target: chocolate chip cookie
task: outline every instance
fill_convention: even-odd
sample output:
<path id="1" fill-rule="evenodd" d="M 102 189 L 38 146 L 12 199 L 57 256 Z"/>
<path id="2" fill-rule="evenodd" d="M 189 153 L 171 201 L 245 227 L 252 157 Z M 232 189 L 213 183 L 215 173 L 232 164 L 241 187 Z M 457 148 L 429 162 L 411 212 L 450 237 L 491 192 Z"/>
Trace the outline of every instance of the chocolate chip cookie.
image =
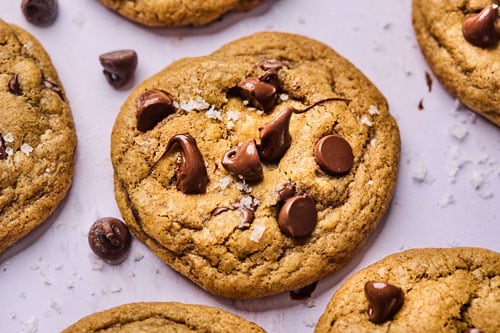
<path id="1" fill-rule="evenodd" d="M 316 327 L 315 333 L 352 331 L 364 332 L 500 332 L 500 254 L 486 249 L 464 247 L 447 249 L 431 248 L 410 250 L 391 255 L 355 274 L 344 283 L 332 298 Z"/>
<path id="2" fill-rule="evenodd" d="M 20 28 L 0 20 L 0 52 L 2 60 L 0 64 L 0 103 L 2 115 L 0 119 L 0 254 L 46 220 L 54 211 L 66 194 L 71 184 L 74 168 L 76 137 L 70 108 L 61 83 L 48 55 L 36 39 Z"/>
<path id="3" fill-rule="evenodd" d="M 373 84 L 354 66 L 326 45 L 303 36 L 264 31 L 230 43 L 208 56 L 178 60 L 139 85 L 130 95 L 119 112 L 112 132 L 111 155 L 114 168 L 115 195 L 123 217 L 133 233 L 170 266 L 210 292 L 228 298 L 253 298 L 303 288 L 340 269 L 360 250 L 388 207 L 394 190 L 399 158 L 400 142 L 398 127 L 389 112 L 386 100 Z"/>
<path id="4" fill-rule="evenodd" d="M 477 0 L 455 1 L 429 0 L 413 0 L 413 24 L 418 42 L 425 58 L 435 75 L 448 91 L 469 108 L 500 126 L 500 29 L 500 10 L 497 0 Z"/>
<path id="5" fill-rule="evenodd" d="M 193 26 L 205 25 L 216 20 L 226 13 L 232 11 L 243 11 L 250 10 L 264 0 L 193 0 L 189 1 L 173 0 L 138 0 L 134 1 L 114 0 L 99 0 L 103 5 L 125 17 L 133 21 L 149 26 L 175 27 L 192 25 Z"/>
<path id="6" fill-rule="evenodd" d="M 132 303 L 119 306 L 87 316 L 65 329 L 62 333 L 72 333 L 83 332 L 87 333 L 98 332 L 209 332 L 215 333 L 250 332 L 265 332 L 262 328 L 251 322 L 238 316 L 216 308 L 207 306 L 177 303 L 173 302 L 169 303 L 152 302 L 148 303 Z"/>

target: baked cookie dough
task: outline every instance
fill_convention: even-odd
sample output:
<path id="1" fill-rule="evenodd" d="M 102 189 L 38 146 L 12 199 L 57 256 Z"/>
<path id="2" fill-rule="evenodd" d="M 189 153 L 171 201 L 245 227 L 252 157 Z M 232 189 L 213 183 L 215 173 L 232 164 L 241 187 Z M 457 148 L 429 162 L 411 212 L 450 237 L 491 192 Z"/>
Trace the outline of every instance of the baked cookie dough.
<path id="1" fill-rule="evenodd" d="M 71 184 L 74 168 L 76 137 L 70 108 L 61 83 L 48 55 L 36 39 L 27 32 L 16 26 L 0 20 L 0 98 L 0 105 L 2 112 L 0 119 L 0 254 L 45 221 L 54 211 L 66 194 Z"/>
<path id="2" fill-rule="evenodd" d="M 342 268 L 360 250 L 387 210 L 394 190 L 399 160 L 400 140 L 398 128 L 381 93 L 358 69 L 326 45 L 303 36 L 274 32 L 262 32 L 229 43 L 209 56 L 181 59 L 142 83 L 131 93 L 118 114 L 111 136 L 111 157 L 114 168 L 115 196 L 123 217 L 133 233 L 169 265 L 211 293 L 230 298 L 254 298 L 303 288 Z"/>
<path id="3" fill-rule="evenodd" d="M 262 328 L 251 322 L 238 316 L 216 308 L 207 306 L 177 303 L 148 302 L 143 303 L 132 303 L 119 306 L 87 316 L 65 329 L 63 333 L 117 332 L 195 332 L 218 333 L 246 332 L 265 332 Z"/>
<path id="4" fill-rule="evenodd" d="M 264 0 L 192 0 L 188 1 L 182 0 L 138 0 L 134 1 L 118 0 L 99 0 L 103 5 L 125 17 L 133 21 L 149 26 L 175 27 L 192 25 L 195 26 L 205 25 L 220 18 L 224 14 L 231 11 L 247 11 L 254 7 Z"/>
<path id="5" fill-rule="evenodd" d="M 337 290 L 315 328 L 315 333 L 352 331 L 360 332 L 500 332 L 500 254 L 486 249 L 461 247 L 445 249 L 434 248 L 414 249 L 391 255 L 353 275 Z"/>
<path id="6" fill-rule="evenodd" d="M 467 107 L 500 126 L 500 43 L 498 42 L 500 34 L 500 11 L 495 0 L 473 0 L 455 1 L 433 0 L 413 0 L 413 24 L 421 50 L 428 64 L 438 79 L 449 92 L 460 100 Z M 490 43 L 487 45 L 477 46 L 467 40 L 464 36 L 464 21 L 474 15 L 477 17 L 482 10 L 487 7 L 491 8 L 489 36 Z M 474 37 L 480 26 L 484 30 L 485 20 L 473 23 L 469 22 L 465 29 L 465 34 L 475 29 Z"/>

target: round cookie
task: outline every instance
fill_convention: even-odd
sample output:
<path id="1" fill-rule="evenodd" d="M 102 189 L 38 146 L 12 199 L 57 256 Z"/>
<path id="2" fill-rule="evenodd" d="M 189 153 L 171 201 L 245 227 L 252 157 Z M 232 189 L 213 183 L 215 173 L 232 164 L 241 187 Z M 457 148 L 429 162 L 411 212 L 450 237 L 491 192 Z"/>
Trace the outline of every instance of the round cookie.
<path id="1" fill-rule="evenodd" d="M 451 248 L 447 249 L 428 248 L 424 249 L 414 249 L 391 255 L 353 275 L 337 290 L 315 328 L 315 333 L 352 331 L 363 332 L 474 332 L 473 327 L 483 333 L 500 331 L 500 254 L 486 249 L 476 248 Z M 401 289 L 402 294 L 384 298 L 390 294 L 386 284 L 392 285 L 394 290 Z M 380 318 L 378 325 L 368 319 L 368 312 Z M 402 305 L 391 307 L 389 299 L 402 301 Z M 380 316 L 384 307 L 393 311 L 386 312 L 386 316 Z M 368 296 L 374 299 L 369 303 Z"/>
<path id="2" fill-rule="evenodd" d="M 120 332 L 203 332 L 211 333 L 252 332 L 265 332 L 262 328 L 251 322 L 238 316 L 216 308 L 207 306 L 177 303 L 173 302 L 148 302 L 143 303 L 132 303 L 119 306 L 87 316 L 62 331 L 63 333 Z"/>
<path id="3" fill-rule="evenodd" d="M 61 83 L 48 55 L 36 39 L 30 34 L 18 27 L 0 20 L 0 52 L 2 60 L 0 64 L 0 104 L 2 111 L 0 122 L 0 254 L 49 218 L 65 196 L 71 184 L 74 168 L 76 136 L 70 108 Z"/>
<path id="4" fill-rule="evenodd" d="M 132 232 L 170 266 L 210 292 L 228 298 L 253 298 L 303 288 L 342 268 L 360 250 L 387 210 L 394 190 L 399 159 L 400 141 L 398 127 L 389 112 L 385 98 L 360 71 L 326 45 L 302 36 L 273 32 L 262 32 L 229 43 L 209 56 L 178 60 L 139 85 L 126 100 L 117 117 L 111 136 L 111 157 L 114 168 L 115 196 L 122 215 Z M 324 170 L 317 161 L 327 162 Z M 331 135 L 337 139 L 320 140 Z"/>
<path id="5" fill-rule="evenodd" d="M 476 46 L 472 43 L 467 41 L 463 32 L 463 23 L 466 18 L 475 15 L 488 6 L 493 6 L 494 0 L 477 0 L 455 1 L 431 0 L 413 0 L 413 24 L 418 42 L 425 59 L 436 76 L 448 91 L 469 108 L 500 126 L 500 96 L 498 92 L 500 88 L 500 44 L 494 34 L 500 35 L 500 10 L 497 9 L 497 13 L 491 22 L 497 27 L 490 31 L 492 35 L 492 44 L 488 46 Z"/>
<path id="6" fill-rule="evenodd" d="M 192 25 L 195 26 L 205 25 L 218 19 L 224 14 L 231 11 L 246 11 L 258 5 L 263 0 L 196 0 L 192 1 L 172 0 L 139 0 L 135 1 L 113 0 L 99 0 L 103 5 L 125 17 L 133 21 L 149 26 L 175 27 Z"/>

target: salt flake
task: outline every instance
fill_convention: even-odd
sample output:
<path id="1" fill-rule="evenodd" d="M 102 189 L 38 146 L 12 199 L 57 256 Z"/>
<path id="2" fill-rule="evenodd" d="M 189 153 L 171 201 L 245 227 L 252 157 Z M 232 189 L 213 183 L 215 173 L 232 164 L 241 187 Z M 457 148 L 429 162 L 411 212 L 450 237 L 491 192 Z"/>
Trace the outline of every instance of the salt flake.
<path id="1" fill-rule="evenodd" d="M 262 237 L 266 229 L 266 227 L 259 225 L 255 225 L 254 224 L 252 233 L 250 236 L 250 240 L 254 242 L 258 243 Z"/>

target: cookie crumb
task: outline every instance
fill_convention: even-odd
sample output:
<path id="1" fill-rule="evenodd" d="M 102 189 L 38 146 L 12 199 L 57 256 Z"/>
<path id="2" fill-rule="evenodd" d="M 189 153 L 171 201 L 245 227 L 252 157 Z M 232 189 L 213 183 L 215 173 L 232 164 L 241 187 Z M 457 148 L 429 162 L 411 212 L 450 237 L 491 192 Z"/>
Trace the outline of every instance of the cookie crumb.
<path id="1" fill-rule="evenodd" d="M 259 225 L 254 225 L 254 227 L 251 235 L 250 236 L 250 240 L 256 243 L 258 243 L 262 237 L 266 229 L 266 227 Z"/>

